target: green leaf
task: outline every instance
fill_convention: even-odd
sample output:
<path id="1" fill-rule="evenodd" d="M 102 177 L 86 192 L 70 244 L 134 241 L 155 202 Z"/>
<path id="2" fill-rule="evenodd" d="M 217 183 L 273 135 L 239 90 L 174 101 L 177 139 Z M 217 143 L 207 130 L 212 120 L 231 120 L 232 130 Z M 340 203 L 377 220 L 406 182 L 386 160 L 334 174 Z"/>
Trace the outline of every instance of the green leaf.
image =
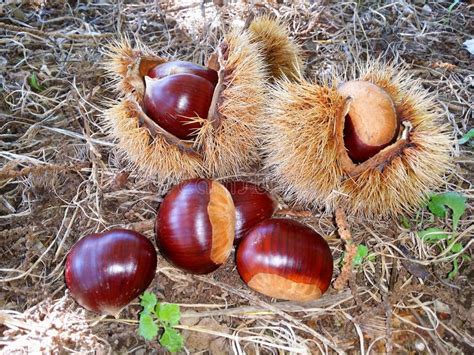
<path id="1" fill-rule="evenodd" d="M 402 216 L 400 221 L 404 228 L 409 229 L 411 227 L 410 222 L 406 216 Z"/>
<path id="2" fill-rule="evenodd" d="M 458 253 L 462 251 L 463 247 L 464 246 L 460 243 L 454 243 L 451 247 L 450 251 L 453 253 Z"/>
<path id="3" fill-rule="evenodd" d="M 463 135 L 463 137 L 458 140 L 458 143 L 461 145 L 466 143 L 472 139 L 473 137 L 474 139 L 474 128 L 471 128 L 468 132 Z"/>
<path id="4" fill-rule="evenodd" d="M 335 263 L 336 261 L 336 266 L 337 264 L 340 268 L 341 267 L 345 264 L 344 263 L 345 252 L 342 252 L 341 257 L 337 259 L 336 259 Z"/>
<path id="5" fill-rule="evenodd" d="M 453 262 L 453 269 L 452 271 L 448 273 L 448 277 L 450 280 L 454 279 L 457 275 L 459 271 L 458 259 L 454 259 Z"/>
<path id="6" fill-rule="evenodd" d="M 358 265 L 362 264 L 363 260 L 368 254 L 368 249 L 365 245 L 361 244 L 359 246 L 358 244 L 357 252 L 356 256 L 355 256 L 353 261 L 353 265 Z"/>
<path id="7" fill-rule="evenodd" d="M 428 209 L 435 215 L 442 218 L 446 216 L 446 206 L 452 210 L 453 230 L 456 230 L 460 219 L 466 208 L 466 197 L 459 193 L 455 192 L 447 192 L 441 194 L 433 195 L 430 200 L 428 204 Z"/>
<path id="8" fill-rule="evenodd" d="M 158 326 L 153 319 L 150 314 L 142 314 L 140 315 L 139 324 L 139 335 L 146 339 L 147 340 L 151 340 L 157 336 L 158 332 Z"/>
<path id="9" fill-rule="evenodd" d="M 35 73 L 34 72 L 28 77 L 28 81 L 29 85 L 36 91 L 39 92 L 44 90 L 45 89 L 39 82 L 37 77 Z"/>
<path id="10" fill-rule="evenodd" d="M 459 4 L 460 2 L 460 0 L 454 0 L 448 8 L 448 13 L 451 13 L 455 6 Z"/>
<path id="11" fill-rule="evenodd" d="M 168 351 L 173 352 L 177 352 L 182 349 L 183 345 L 183 339 L 180 333 L 179 333 L 174 329 L 169 327 L 165 327 L 165 330 L 163 334 L 160 339 L 160 344 L 165 347 Z"/>
<path id="12" fill-rule="evenodd" d="M 462 255 L 462 260 L 466 262 L 471 261 L 471 257 L 465 254 Z"/>
<path id="13" fill-rule="evenodd" d="M 142 314 L 149 314 L 153 312 L 154 308 L 157 303 L 157 299 L 155 295 L 155 294 L 148 292 L 144 292 L 140 297 L 140 304 L 143 308 Z"/>
<path id="14" fill-rule="evenodd" d="M 157 316 L 162 322 L 171 326 L 178 324 L 181 316 L 180 311 L 179 305 L 175 304 L 168 304 L 158 303 L 155 310 Z"/>
<path id="15" fill-rule="evenodd" d="M 432 243 L 436 242 L 440 240 L 447 239 L 449 238 L 449 235 L 441 229 L 437 228 L 427 228 L 427 229 L 420 231 L 417 232 L 418 237 L 422 240 L 428 242 Z"/>

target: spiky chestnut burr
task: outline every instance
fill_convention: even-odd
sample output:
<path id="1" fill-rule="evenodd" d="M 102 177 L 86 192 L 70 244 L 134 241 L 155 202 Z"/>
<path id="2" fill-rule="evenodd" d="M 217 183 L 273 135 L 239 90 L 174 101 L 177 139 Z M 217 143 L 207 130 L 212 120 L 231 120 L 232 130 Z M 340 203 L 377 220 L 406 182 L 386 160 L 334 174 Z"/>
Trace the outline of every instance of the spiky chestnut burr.
<path id="1" fill-rule="evenodd" d="M 262 51 L 271 76 L 275 79 L 279 79 L 283 77 L 290 79 L 297 79 L 302 76 L 303 64 L 300 47 L 292 40 L 288 31 L 285 23 L 278 19 L 272 16 L 262 16 L 252 21 L 249 26 L 248 30 L 252 41 L 259 44 Z"/>
<path id="2" fill-rule="evenodd" d="M 201 117 L 202 113 L 186 120 L 193 123 L 192 135 L 185 132 L 173 134 L 149 117 L 144 109 L 145 78 L 152 69 L 161 64 L 168 63 L 167 59 L 157 56 L 140 43 L 135 50 L 126 39 L 110 47 L 107 65 L 110 73 L 115 80 L 115 85 L 122 98 L 105 112 L 104 116 L 110 131 L 118 140 L 118 145 L 135 166 L 148 175 L 152 175 L 160 181 L 172 184 L 184 179 L 196 177 L 214 177 L 240 174 L 251 169 L 259 159 L 256 129 L 258 122 L 261 118 L 265 101 L 265 87 L 266 73 L 264 61 L 258 45 L 250 41 L 248 32 L 234 31 L 225 36 L 215 53 L 210 58 L 207 66 L 218 73 L 218 81 L 213 93 L 207 117 Z"/>
<path id="3" fill-rule="evenodd" d="M 348 213 L 369 218 L 395 215 L 416 209 L 432 190 L 441 184 L 443 175 L 451 167 L 450 150 L 451 143 L 447 128 L 442 122 L 433 97 L 424 90 L 419 83 L 400 66 L 376 61 L 367 63 L 366 67 L 349 75 L 347 80 L 334 79 L 331 85 L 302 81 L 298 83 L 283 81 L 274 87 L 270 95 L 273 99 L 266 112 L 270 120 L 262 122 L 261 132 L 264 142 L 262 153 L 266 156 L 265 166 L 287 200 L 316 207 L 325 206 L 328 211 L 333 211 L 339 206 Z M 353 160 L 348 153 L 347 140 L 344 131 L 354 98 L 338 88 L 339 84 L 352 80 L 363 81 L 377 87 L 389 96 L 393 104 L 400 127 L 398 134 L 393 142 L 389 139 L 388 145 L 361 163 Z M 396 124 L 388 130 L 387 138 L 397 129 Z"/>

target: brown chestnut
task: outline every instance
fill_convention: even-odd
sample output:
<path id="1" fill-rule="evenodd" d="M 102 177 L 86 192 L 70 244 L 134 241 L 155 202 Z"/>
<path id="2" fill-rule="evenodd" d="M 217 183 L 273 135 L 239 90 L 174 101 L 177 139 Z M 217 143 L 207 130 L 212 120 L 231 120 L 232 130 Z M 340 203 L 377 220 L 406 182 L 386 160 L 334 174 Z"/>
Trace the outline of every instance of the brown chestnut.
<path id="1" fill-rule="evenodd" d="M 349 109 L 345 119 L 344 132 L 344 143 L 348 154 L 354 163 L 359 163 L 364 162 L 395 141 L 398 134 L 400 125 L 394 103 L 389 94 L 382 88 L 368 81 L 350 81 L 339 85 L 338 90 L 341 95 L 351 98 Z"/>
<path id="2" fill-rule="evenodd" d="M 208 273 L 213 271 L 226 261 L 231 251 L 234 239 L 236 215 L 231 195 L 223 185 L 215 181 L 203 179 L 192 179 L 175 186 L 164 199 L 158 211 L 155 225 L 156 241 L 161 254 L 175 266 L 191 273 L 200 274 Z"/>
<path id="3" fill-rule="evenodd" d="M 189 62 L 185 61 L 171 61 L 156 66 L 148 71 L 148 77 L 160 79 L 167 76 L 178 74 L 193 74 L 201 77 L 209 81 L 215 87 L 218 81 L 218 75 L 216 71 L 206 67 Z"/>
<path id="4" fill-rule="evenodd" d="M 94 312 L 108 314 L 116 316 L 120 311 L 124 307 L 143 292 L 151 283 L 155 275 L 157 263 L 157 255 L 154 245 L 144 236 L 131 230 L 121 229 L 115 229 L 106 232 L 88 235 L 77 242 L 72 248 L 67 256 L 65 270 L 65 280 L 73 298 L 83 307 Z"/>
<path id="5" fill-rule="evenodd" d="M 238 244 L 248 231 L 256 224 L 268 218 L 272 217 L 278 206 L 277 202 L 272 197 L 269 192 L 257 185 L 248 182 L 238 181 L 232 181 L 224 184 L 231 194 L 236 210 L 236 218 L 235 237 L 234 244 Z"/>
<path id="6" fill-rule="evenodd" d="M 196 134 L 196 130 L 201 127 L 201 123 L 195 120 L 198 117 L 202 119 L 207 119 L 214 91 L 214 87 L 211 82 L 199 76 L 192 74 L 176 74 L 157 79 L 153 79 L 147 76 L 145 78 L 146 88 L 143 103 L 146 114 L 155 122 L 164 129 L 178 138 L 183 139 L 190 139 Z"/>
<path id="7" fill-rule="evenodd" d="M 272 218 L 259 223 L 250 230 L 240 244 L 237 251 L 237 269 L 243 280 L 249 287 L 265 295 L 280 299 L 302 301 L 317 299 L 328 289 L 332 277 L 333 267 L 333 261 L 331 252 L 327 243 L 320 235 L 310 228 L 296 221 L 282 218 Z"/>

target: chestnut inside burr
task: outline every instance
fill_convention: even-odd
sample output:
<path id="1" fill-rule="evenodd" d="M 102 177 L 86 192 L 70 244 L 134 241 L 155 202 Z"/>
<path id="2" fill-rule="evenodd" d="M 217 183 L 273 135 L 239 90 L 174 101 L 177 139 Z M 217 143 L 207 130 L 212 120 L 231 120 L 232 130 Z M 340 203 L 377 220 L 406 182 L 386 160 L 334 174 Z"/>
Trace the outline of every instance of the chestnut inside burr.
<path id="1" fill-rule="evenodd" d="M 179 139 L 188 140 L 195 138 L 198 131 L 202 126 L 204 120 L 208 117 L 215 89 L 218 82 L 218 73 L 214 70 L 188 62 L 178 61 L 160 64 L 150 69 L 144 78 L 145 84 L 145 91 L 143 101 L 144 111 L 156 124 Z"/>
<path id="2" fill-rule="evenodd" d="M 400 124 L 397 115 L 394 102 L 388 93 L 382 88 L 372 83 L 365 81 L 350 81 L 340 85 L 337 90 L 350 100 L 347 114 L 345 115 L 343 136 L 345 148 L 350 159 L 355 163 L 362 163 L 374 156 L 386 147 L 394 143 L 398 135 Z"/>

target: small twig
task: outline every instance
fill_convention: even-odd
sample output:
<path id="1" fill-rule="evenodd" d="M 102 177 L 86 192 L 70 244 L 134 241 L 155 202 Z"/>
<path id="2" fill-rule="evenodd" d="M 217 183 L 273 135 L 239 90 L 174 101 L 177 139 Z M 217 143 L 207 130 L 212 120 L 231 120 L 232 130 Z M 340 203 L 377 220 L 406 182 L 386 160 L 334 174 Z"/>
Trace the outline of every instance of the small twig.
<path id="1" fill-rule="evenodd" d="M 46 172 L 50 171 L 59 172 L 69 170 L 78 170 L 89 167 L 91 163 L 85 162 L 79 163 L 73 163 L 57 165 L 53 164 L 38 165 L 24 168 L 20 170 L 16 170 L 10 167 L 6 167 L 0 171 L 0 180 L 7 179 L 15 178 L 30 175 L 28 174 L 37 175 L 42 175 Z"/>
<path id="2" fill-rule="evenodd" d="M 320 299 L 303 303 L 291 301 L 278 302 L 271 305 L 282 311 L 293 313 L 300 312 L 307 312 L 316 309 L 325 309 L 328 307 L 334 307 L 341 303 L 350 300 L 352 297 L 350 290 L 347 290 L 337 294 L 325 295 Z M 276 314 L 273 312 L 265 308 L 258 306 L 243 306 L 239 307 L 201 312 L 183 312 L 181 317 L 186 318 L 221 316 L 223 315 L 230 316 L 270 315 Z"/>
<path id="3" fill-rule="evenodd" d="M 352 268 L 353 260 L 357 252 L 357 247 L 352 242 L 352 237 L 347 220 L 344 210 L 341 208 L 337 208 L 335 214 L 336 222 L 338 229 L 339 234 L 341 238 L 345 243 L 345 249 L 344 264 L 340 274 L 334 283 L 334 289 L 340 290 L 344 288 L 352 274 Z"/>
<path id="4" fill-rule="evenodd" d="M 313 214 L 309 211 L 301 211 L 285 208 L 283 208 L 278 210 L 274 213 L 277 215 L 283 215 L 295 217 L 311 217 L 312 215 Z"/>
<path id="5" fill-rule="evenodd" d="M 1 324 L 11 329 L 21 329 L 31 331 L 39 331 L 44 330 L 42 325 L 36 324 L 31 324 L 27 322 L 17 319 L 10 314 L 6 311 L 1 311 L 0 314 L 0 324 Z"/>
<path id="6" fill-rule="evenodd" d="M 390 298 L 388 292 L 383 291 L 382 294 L 383 305 L 385 310 L 385 314 L 386 320 L 385 322 L 386 326 L 386 337 L 385 346 L 387 354 L 392 354 L 393 352 L 393 340 L 392 317 L 392 311 L 393 313 L 392 307 L 390 302 Z"/>
<path id="7" fill-rule="evenodd" d="M 145 232 L 152 230 L 153 230 L 155 220 L 153 219 L 149 219 L 151 220 L 146 220 L 138 222 L 132 223 L 126 225 L 126 228 L 131 229 L 140 233 Z"/>
<path id="8" fill-rule="evenodd" d="M 352 241 L 352 236 L 347 220 L 346 215 L 343 209 L 339 207 L 338 207 L 335 212 L 336 223 L 338 228 L 339 235 L 341 236 L 341 239 L 347 243 L 351 243 Z"/>
<path id="9" fill-rule="evenodd" d="M 40 37 L 47 38 L 55 37 L 71 39 L 79 39 L 98 38 L 103 39 L 101 38 L 106 38 L 113 37 L 112 33 L 83 34 L 65 34 L 57 31 L 51 32 L 47 32 L 39 30 L 7 24 L 0 21 L 0 28 L 4 29 L 8 31 L 19 33 L 29 33 Z"/>

